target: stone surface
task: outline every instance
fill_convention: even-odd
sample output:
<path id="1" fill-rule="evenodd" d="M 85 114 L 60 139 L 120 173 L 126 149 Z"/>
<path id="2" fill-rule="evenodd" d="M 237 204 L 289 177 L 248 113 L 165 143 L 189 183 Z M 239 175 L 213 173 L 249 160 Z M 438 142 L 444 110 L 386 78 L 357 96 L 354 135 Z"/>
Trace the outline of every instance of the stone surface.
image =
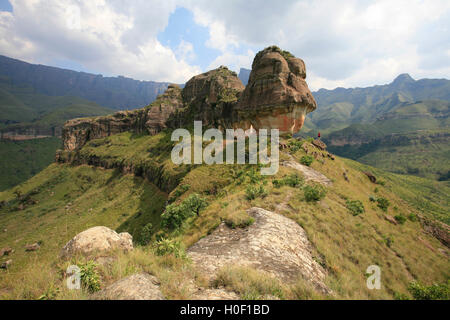
<path id="1" fill-rule="evenodd" d="M 146 273 L 140 273 L 138 274 L 134 274 L 125 278 L 121 279 L 94 295 L 93 299 L 104 300 L 165 300 L 159 288 L 160 284 L 156 277 Z"/>
<path id="2" fill-rule="evenodd" d="M 10 247 L 4 247 L 6 248 L 2 248 L 0 251 L 0 257 L 8 255 L 14 252 L 14 250 Z"/>
<path id="3" fill-rule="evenodd" d="M 386 221 L 387 221 L 395 225 L 397 225 L 398 224 L 395 218 L 389 215 L 385 215 L 384 217 Z"/>
<path id="4" fill-rule="evenodd" d="M 302 277 L 310 282 L 318 289 L 324 292 L 330 292 L 323 282 L 325 277 L 325 271 L 313 258 L 311 245 L 304 230 L 295 222 L 279 214 L 259 208 L 254 207 L 247 211 L 255 219 L 254 223 L 245 229 L 240 228 L 231 229 L 223 223 L 214 231 L 188 249 L 188 255 L 200 270 L 211 277 L 221 268 L 228 265 L 250 266 L 273 275 L 284 281 L 293 282 Z"/>
<path id="5" fill-rule="evenodd" d="M 321 150 L 326 150 L 327 146 L 326 145 L 323 141 L 319 139 L 314 139 L 316 140 L 313 140 L 312 144 Z"/>
<path id="6" fill-rule="evenodd" d="M 0 266 L 1 269 L 8 269 L 9 267 L 12 263 L 12 259 L 10 259 L 6 261 L 1 263 Z"/>
<path id="7" fill-rule="evenodd" d="M 370 172 L 363 172 L 369 179 L 372 183 L 376 183 L 377 181 L 376 177 Z"/>
<path id="8" fill-rule="evenodd" d="M 90 140 L 102 138 L 115 134 L 128 131 L 139 133 L 145 132 L 153 135 L 167 127 L 165 124 L 170 115 L 183 106 L 181 95 L 181 89 L 176 85 L 170 85 L 164 93 L 158 96 L 156 100 L 147 107 L 141 109 L 129 111 L 120 111 L 108 116 L 103 116 L 91 118 L 82 118 L 70 120 L 66 122 L 62 131 L 62 135 L 64 150 L 73 151 L 81 148 Z"/>
<path id="9" fill-rule="evenodd" d="M 36 251 L 40 249 L 40 245 L 37 243 L 33 243 L 35 244 L 29 244 L 25 245 L 25 250 L 29 252 L 30 251 Z"/>
<path id="10" fill-rule="evenodd" d="M 65 245 L 61 251 L 60 255 L 65 258 L 70 257 L 76 254 L 81 254 L 85 255 L 98 254 L 110 251 L 110 250 L 119 249 L 126 251 L 133 249 L 132 236 L 128 233 L 116 233 L 115 231 L 103 226 L 97 226 L 84 231 L 78 234 Z"/>
<path id="11" fill-rule="evenodd" d="M 320 183 L 326 186 L 328 186 L 332 185 L 332 181 L 324 175 L 321 173 L 307 166 L 300 164 L 293 160 L 288 160 L 290 161 L 282 161 L 281 164 L 283 166 L 292 168 L 301 172 L 302 172 L 303 175 L 306 181 L 312 181 Z"/>
<path id="12" fill-rule="evenodd" d="M 248 127 L 252 126 L 256 129 L 279 129 L 281 133 L 296 133 L 302 128 L 306 114 L 316 109 L 317 105 L 315 100 L 310 91 L 305 80 L 306 76 L 306 70 L 304 62 L 300 59 L 293 56 L 289 53 L 281 50 L 277 46 L 272 46 L 260 51 L 256 56 L 253 62 L 250 77 L 247 85 L 239 100 L 237 110 L 240 116 L 246 120 L 240 126 Z"/>
<path id="13" fill-rule="evenodd" d="M 240 299 L 238 295 L 234 292 L 228 291 L 222 288 L 212 289 L 202 289 L 200 288 L 191 294 L 190 299 L 195 300 L 238 300 Z"/>

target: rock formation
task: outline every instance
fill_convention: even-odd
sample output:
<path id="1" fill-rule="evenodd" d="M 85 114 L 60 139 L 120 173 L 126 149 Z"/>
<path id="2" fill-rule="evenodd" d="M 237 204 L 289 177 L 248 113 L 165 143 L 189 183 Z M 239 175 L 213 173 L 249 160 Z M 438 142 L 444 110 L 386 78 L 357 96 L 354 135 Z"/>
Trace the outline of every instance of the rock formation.
<path id="1" fill-rule="evenodd" d="M 164 94 L 159 95 L 155 101 L 145 108 L 131 111 L 121 111 L 109 116 L 90 118 L 81 118 L 68 121 L 63 128 L 62 135 L 65 150 L 73 151 L 78 149 L 85 145 L 87 141 L 100 138 L 127 131 L 132 131 L 138 133 L 145 132 L 151 134 L 155 134 L 166 127 L 165 123 L 171 114 L 177 109 L 183 106 L 181 95 L 181 89 L 176 85 L 170 85 Z"/>
<path id="2" fill-rule="evenodd" d="M 277 46 L 272 46 L 261 51 L 257 54 L 253 62 L 248 84 L 242 94 L 237 107 L 238 113 L 251 125 L 256 129 L 264 128 L 269 129 L 275 128 L 279 129 L 281 133 L 294 133 L 299 131 L 303 125 L 307 113 L 316 109 L 316 103 L 305 81 L 306 75 L 306 69 L 303 60 L 295 57 L 289 53 L 281 50 Z"/>
<path id="3" fill-rule="evenodd" d="M 127 131 L 142 133 L 155 134 L 167 127 L 176 128 L 192 126 L 194 120 L 201 120 L 204 126 L 217 128 L 268 129 L 279 129 L 281 133 L 294 133 L 300 130 L 304 122 L 306 114 L 316 109 L 316 103 L 305 81 L 306 71 L 304 62 L 278 47 L 273 46 L 260 51 L 255 57 L 247 86 L 245 87 L 234 72 L 223 66 L 191 78 L 182 91 L 177 85 L 170 85 L 165 93 L 158 96 L 156 100 L 147 107 L 139 110 L 118 112 L 110 116 L 69 120 L 65 125 L 62 134 L 65 150 L 72 151 L 79 149 L 88 141 Z"/>
<path id="4" fill-rule="evenodd" d="M 268 273 L 288 282 L 295 282 L 301 276 L 313 284 L 323 292 L 330 292 L 324 283 L 326 271 L 313 259 L 311 252 L 311 245 L 304 230 L 295 222 L 279 214 L 256 207 L 248 210 L 249 213 L 256 221 L 246 229 L 230 229 L 223 223 L 207 237 L 203 238 L 188 249 L 188 255 L 199 268 L 212 277 L 220 268 L 231 265 L 249 266 Z"/>
<path id="5" fill-rule="evenodd" d="M 103 226 L 97 226 L 84 231 L 78 234 L 65 245 L 61 251 L 60 256 L 66 258 L 79 254 L 88 255 L 98 253 L 104 253 L 116 249 L 120 249 L 126 251 L 133 250 L 132 237 L 128 232 L 117 234 L 115 231 Z"/>
<path id="6" fill-rule="evenodd" d="M 163 300 L 164 298 L 159 288 L 160 282 L 153 276 L 146 273 L 138 273 L 119 280 L 96 294 L 93 298 L 100 300 Z"/>

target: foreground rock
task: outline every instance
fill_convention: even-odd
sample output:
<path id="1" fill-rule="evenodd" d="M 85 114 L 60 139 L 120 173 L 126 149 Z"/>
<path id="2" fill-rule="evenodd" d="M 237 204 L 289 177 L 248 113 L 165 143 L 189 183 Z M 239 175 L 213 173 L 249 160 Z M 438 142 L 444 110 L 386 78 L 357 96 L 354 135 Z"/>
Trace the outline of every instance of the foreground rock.
<path id="1" fill-rule="evenodd" d="M 96 253 L 103 253 L 117 249 L 128 251 L 133 249 L 132 236 L 128 233 L 116 233 L 115 231 L 103 226 L 97 226 L 82 232 L 77 235 L 65 245 L 61 251 L 60 256 L 66 258 L 73 256 L 77 254 L 90 255 Z"/>
<path id="2" fill-rule="evenodd" d="M 223 223 L 210 235 L 200 240 L 188 250 L 188 255 L 201 271 L 213 277 L 219 269 L 227 265 L 240 266 L 249 266 L 269 273 L 286 282 L 294 282 L 301 276 L 323 292 L 330 292 L 323 282 L 326 274 L 324 269 L 314 260 L 311 253 L 312 248 L 305 232 L 297 223 L 279 214 L 259 208 L 254 207 L 247 211 L 255 219 L 254 223 L 246 229 L 231 229 Z"/>
<path id="3" fill-rule="evenodd" d="M 300 164 L 293 160 L 288 160 L 290 161 L 285 161 L 281 162 L 281 166 L 289 167 L 299 171 L 302 172 L 303 175 L 306 181 L 312 181 L 317 182 L 326 186 L 330 186 L 332 185 L 332 181 L 324 175 L 321 173 L 307 166 Z"/>
<path id="4" fill-rule="evenodd" d="M 140 274 L 135 274 L 122 279 L 116 282 L 94 295 L 93 299 L 104 300 L 163 300 L 164 298 L 159 287 L 160 283 L 154 276 L 144 273 L 138 273 Z"/>
<path id="5" fill-rule="evenodd" d="M 12 259 L 10 259 L 0 264 L 0 269 L 8 269 L 9 267 L 12 263 Z"/>
<path id="6" fill-rule="evenodd" d="M 239 100 L 237 108 L 240 116 L 242 117 L 256 129 L 266 128 L 267 129 L 279 129 L 281 133 L 296 133 L 302 128 L 306 114 L 316 109 L 317 105 L 315 100 L 306 83 L 306 69 L 303 60 L 295 57 L 287 51 L 283 51 L 276 46 L 272 46 L 260 51 L 255 57 L 252 65 L 252 69 L 248 83 Z"/>
<path id="7" fill-rule="evenodd" d="M 27 252 L 36 251 L 40 249 L 40 245 L 37 243 L 33 243 L 35 244 L 31 244 L 25 245 L 25 249 Z"/>
<path id="8" fill-rule="evenodd" d="M 14 252 L 14 250 L 10 247 L 4 247 L 6 248 L 2 248 L 0 251 L 0 257 L 8 255 Z"/>

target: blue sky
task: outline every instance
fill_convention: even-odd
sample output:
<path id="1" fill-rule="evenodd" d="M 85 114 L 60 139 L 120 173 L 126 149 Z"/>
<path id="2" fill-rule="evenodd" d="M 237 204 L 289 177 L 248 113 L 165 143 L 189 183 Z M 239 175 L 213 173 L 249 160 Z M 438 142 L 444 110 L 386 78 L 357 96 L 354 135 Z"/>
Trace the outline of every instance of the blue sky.
<path id="1" fill-rule="evenodd" d="M 165 81 L 183 83 L 196 74 L 224 65 L 238 72 L 240 67 L 249 68 L 256 53 L 267 46 L 276 45 L 303 59 L 306 64 L 308 85 L 314 90 L 325 88 L 365 86 L 391 82 L 399 73 L 408 73 L 415 78 L 450 78 L 450 0 L 368 0 L 364 1 L 304 0 L 264 1 L 264 6 L 260 0 L 111 0 L 107 1 L 97 0 L 0 0 L 0 54 L 31 62 L 112 76 L 121 75 L 141 80 Z"/>

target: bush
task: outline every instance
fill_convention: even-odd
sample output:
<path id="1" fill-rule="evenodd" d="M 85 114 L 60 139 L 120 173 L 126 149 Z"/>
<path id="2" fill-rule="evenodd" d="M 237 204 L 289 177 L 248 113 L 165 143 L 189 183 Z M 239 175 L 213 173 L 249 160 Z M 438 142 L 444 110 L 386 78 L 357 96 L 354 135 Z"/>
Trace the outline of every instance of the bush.
<path id="1" fill-rule="evenodd" d="M 303 141 L 300 141 L 296 139 L 294 140 L 290 140 L 288 144 L 291 151 L 294 152 L 298 151 L 302 146 L 303 145 Z"/>
<path id="2" fill-rule="evenodd" d="M 300 160 L 300 163 L 307 166 L 310 166 L 314 160 L 315 159 L 311 156 L 307 155 L 303 156 L 302 157 Z"/>
<path id="3" fill-rule="evenodd" d="M 268 194 L 262 185 L 258 186 L 254 186 L 250 185 L 246 188 L 246 199 L 248 200 L 252 200 L 257 198 L 258 197 L 264 197 Z"/>
<path id="4" fill-rule="evenodd" d="M 401 214 L 394 216 L 395 220 L 400 224 L 404 224 L 406 221 L 407 220 L 406 217 Z"/>
<path id="5" fill-rule="evenodd" d="M 94 261 L 89 261 L 84 264 L 79 265 L 80 271 L 80 277 L 82 285 L 90 292 L 92 293 L 100 290 L 101 286 L 100 285 L 100 279 L 99 275 L 97 271 L 97 265 Z"/>
<path id="6" fill-rule="evenodd" d="M 161 226 L 166 228 L 173 229 L 179 228 L 186 219 L 194 215 L 198 216 L 201 210 L 207 206 L 206 200 L 202 198 L 197 194 L 192 194 L 178 205 L 176 204 L 171 204 L 167 206 L 164 212 L 161 216 Z"/>
<path id="7" fill-rule="evenodd" d="M 450 293 L 449 288 L 450 280 L 448 280 L 447 283 L 438 284 L 434 284 L 430 286 L 424 286 L 417 282 L 413 282 L 409 285 L 408 289 L 413 296 L 417 300 L 450 300 Z"/>
<path id="8" fill-rule="evenodd" d="M 286 185 L 292 187 L 301 187 L 304 183 L 304 179 L 295 174 L 291 174 L 293 175 L 286 176 L 279 180 L 276 179 L 272 181 L 272 185 L 273 183 L 274 187 L 279 188 L 284 185 Z"/>
<path id="9" fill-rule="evenodd" d="M 388 208 L 390 204 L 389 200 L 385 199 L 387 198 L 377 198 L 377 206 L 384 211 L 387 212 Z"/>
<path id="10" fill-rule="evenodd" d="M 356 216 L 365 212 L 365 210 L 364 206 L 362 202 L 358 200 L 347 200 L 346 202 L 346 206 L 349 211 L 355 216 Z"/>
<path id="11" fill-rule="evenodd" d="M 326 194 L 326 190 L 323 188 L 319 186 L 308 186 L 308 185 L 303 188 L 305 199 L 308 202 L 315 202 L 320 200 L 324 198 Z"/>
<path id="12" fill-rule="evenodd" d="M 176 257 L 181 258 L 185 256 L 185 254 L 180 242 L 173 239 L 170 239 L 164 238 L 156 242 L 155 247 L 155 251 L 156 255 L 161 256 L 172 254 Z"/>
<path id="13" fill-rule="evenodd" d="M 377 198 L 376 197 L 371 195 L 370 197 L 369 195 L 369 200 L 372 202 L 376 202 L 377 200 Z"/>
<path id="14" fill-rule="evenodd" d="M 413 222 L 416 222 L 418 220 L 417 216 L 413 213 L 411 213 L 408 215 L 408 219 Z"/>
<path id="15" fill-rule="evenodd" d="M 142 245 L 146 245 L 150 242 L 152 234 L 153 234 L 153 227 L 152 223 L 148 223 L 142 228 L 141 233 L 141 238 L 140 242 Z"/>

